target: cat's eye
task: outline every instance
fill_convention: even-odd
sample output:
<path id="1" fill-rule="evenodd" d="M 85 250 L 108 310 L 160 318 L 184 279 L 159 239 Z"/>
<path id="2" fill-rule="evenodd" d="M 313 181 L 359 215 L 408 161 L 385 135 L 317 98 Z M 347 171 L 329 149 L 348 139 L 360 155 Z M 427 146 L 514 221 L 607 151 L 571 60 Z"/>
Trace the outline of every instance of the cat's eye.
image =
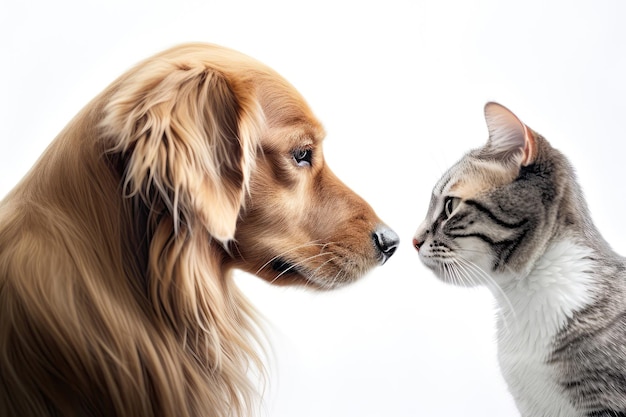
<path id="1" fill-rule="evenodd" d="M 292 152 L 292 156 L 297 165 L 302 167 L 306 166 L 310 166 L 312 163 L 312 150 L 308 149 L 297 149 Z"/>
<path id="2" fill-rule="evenodd" d="M 456 197 L 447 197 L 445 200 L 444 204 L 444 208 L 445 218 L 449 218 L 456 209 L 460 203 L 461 199 Z"/>

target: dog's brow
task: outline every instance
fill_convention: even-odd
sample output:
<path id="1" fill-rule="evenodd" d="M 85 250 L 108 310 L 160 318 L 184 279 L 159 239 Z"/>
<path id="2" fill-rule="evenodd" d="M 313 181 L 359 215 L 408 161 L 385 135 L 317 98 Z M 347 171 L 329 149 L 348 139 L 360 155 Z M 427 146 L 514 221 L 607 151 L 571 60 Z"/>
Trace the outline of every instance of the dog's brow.
<path id="1" fill-rule="evenodd" d="M 296 131 L 291 134 L 291 142 L 293 147 L 309 146 L 314 145 L 320 142 L 322 140 L 310 129 L 303 129 Z"/>

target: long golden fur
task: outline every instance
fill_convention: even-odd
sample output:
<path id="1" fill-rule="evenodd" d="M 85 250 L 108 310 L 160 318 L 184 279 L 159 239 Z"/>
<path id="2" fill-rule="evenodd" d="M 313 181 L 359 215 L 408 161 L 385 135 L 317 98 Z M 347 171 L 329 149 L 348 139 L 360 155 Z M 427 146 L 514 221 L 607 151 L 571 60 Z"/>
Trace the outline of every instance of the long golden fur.
<path id="1" fill-rule="evenodd" d="M 381 223 L 370 207 L 336 178 L 324 163 L 321 147 L 324 131 L 299 93 L 274 71 L 246 56 L 214 45 L 190 44 L 173 48 L 146 60 L 127 72 L 84 108 L 56 138 L 25 178 L 0 203 L 0 416 L 213 416 L 248 415 L 254 398 L 254 384 L 249 383 L 249 369 L 262 367 L 255 350 L 255 314 L 230 277 L 231 268 L 241 268 L 275 283 L 298 283 L 326 290 L 354 281 L 393 253 L 398 237 Z"/>

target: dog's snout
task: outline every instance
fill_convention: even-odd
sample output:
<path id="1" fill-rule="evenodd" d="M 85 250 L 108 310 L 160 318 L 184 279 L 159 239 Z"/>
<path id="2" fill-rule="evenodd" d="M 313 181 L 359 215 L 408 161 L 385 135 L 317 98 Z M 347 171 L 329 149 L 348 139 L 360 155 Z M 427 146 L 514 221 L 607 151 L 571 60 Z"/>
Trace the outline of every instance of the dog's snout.
<path id="1" fill-rule="evenodd" d="M 395 252 L 399 244 L 399 237 L 393 230 L 388 227 L 383 225 L 378 227 L 374 232 L 372 237 L 377 248 L 380 252 L 382 256 L 382 264 L 384 264 Z"/>

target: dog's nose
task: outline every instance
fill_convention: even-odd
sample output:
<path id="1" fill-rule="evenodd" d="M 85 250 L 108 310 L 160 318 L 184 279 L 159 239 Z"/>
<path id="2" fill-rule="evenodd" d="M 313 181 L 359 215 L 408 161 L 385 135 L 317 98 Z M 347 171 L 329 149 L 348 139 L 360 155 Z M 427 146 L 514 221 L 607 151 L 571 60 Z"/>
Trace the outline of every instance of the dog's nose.
<path id="1" fill-rule="evenodd" d="M 391 229 L 384 225 L 380 225 L 375 231 L 372 236 L 375 244 L 382 256 L 382 260 L 381 264 L 383 264 L 393 255 L 397 248 L 399 244 L 399 238 L 397 234 Z"/>

